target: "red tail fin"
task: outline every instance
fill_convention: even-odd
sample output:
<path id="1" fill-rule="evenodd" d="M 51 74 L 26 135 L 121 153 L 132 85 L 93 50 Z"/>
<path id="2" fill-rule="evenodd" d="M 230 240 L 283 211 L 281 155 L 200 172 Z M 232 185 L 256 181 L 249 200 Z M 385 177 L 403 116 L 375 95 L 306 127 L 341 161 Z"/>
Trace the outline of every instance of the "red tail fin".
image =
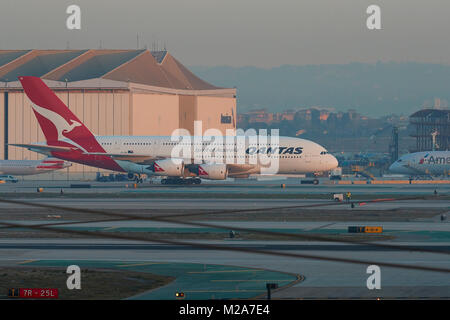
<path id="1" fill-rule="evenodd" d="M 47 145 L 59 145 L 63 139 L 69 139 L 68 143 L 73 142 L 74 146 L 83 148 L 86 152 L 104 152 L 104 150 L 99 144 L 92 133 L 88 129 L 53 92 L 39 77 L 21 76 L 19 79 L 23 87 L 26 94 L 33 104 L 33 110 L 47 141 Z"/>

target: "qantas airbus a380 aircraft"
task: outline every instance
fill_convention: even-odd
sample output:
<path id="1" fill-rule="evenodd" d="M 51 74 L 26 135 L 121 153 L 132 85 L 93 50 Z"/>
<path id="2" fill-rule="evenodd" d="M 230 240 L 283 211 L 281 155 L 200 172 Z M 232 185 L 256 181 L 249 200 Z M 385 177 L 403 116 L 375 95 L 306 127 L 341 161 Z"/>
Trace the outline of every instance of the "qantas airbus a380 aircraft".
<path id="1" fill-rule="evenodd" d="M 201 179 L 223 180 L 229 177 L 245 178 L 252 174 L 261 174 L 268 165 L 259 158 L 263 155 L 269 157 L 271 166 L 276 168 L 276 174 L 297 174 L 328 171 L 337 167 L 338 161 L 321 146 L 311 141 L 297 138 L 279 137 L 277 143 L 262 145 L 254 142 L 250 136 L 236 136 L 229 139 L 222 137 L 202 137 L 180 136 L 178 142 L 172 136 L 94 136 L 89 130 L 47 86 L 40 78 L 25 76 L 19 77 L 25 92 L 32 103 L 33 110 L 46 139 L 46 143 L 40 142 L 32 144 L 11 144 L 61 159 L 94 167 L 133 174 L 155 175 L 169 177 L 161 183 L 200 183 Z M 195 152 L 202 152 L 207 148 L 213 148 L 215 155 L 223 151 L 223 160 L 226 152 L 234 151 L 231 160 L 227 157 L 227 161 L 207 160 L 198 161 Z M 189 152 L 174 156 L 175 148 L 187 148 Z M 239 144 L 243 152 L 236 152 Z"/>

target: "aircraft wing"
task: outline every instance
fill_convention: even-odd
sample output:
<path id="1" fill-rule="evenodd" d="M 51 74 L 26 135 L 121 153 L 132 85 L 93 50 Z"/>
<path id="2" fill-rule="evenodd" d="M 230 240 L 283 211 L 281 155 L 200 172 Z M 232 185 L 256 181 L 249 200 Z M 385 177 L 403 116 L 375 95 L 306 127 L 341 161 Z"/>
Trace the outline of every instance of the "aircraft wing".
<path id="1" fill-rule="evenodd" d="M 156 160 L 161 159 L 160 157 L 156 157 L 146 154 L 123 153 L 104 153 L 98 152 L 100 153 L 87 153 L 85 154 L 94 155 L 108 156 L 116 160 L 128 161 L 133 162 L 139 164 L 150 164 L 152 163 Z"/>
<path id="2" fill-rule="evenodd" d="M 138 164 L 152 164 L 155 160 L 167 159 L 167 157 L 157 157 L 146 154 L 124 153 L 103 153 L 99 152 L 97 153 L 84 153 L 91 155 L 107 156 L 113 158 L 114 160 L 129 161 Z M 228 170 L 229 168 L 229 173 L 230 177 L 236 176 L 247 175 L 251 174 L 256 173 L 257 165 L 253 164 L 227 164 Z"/>

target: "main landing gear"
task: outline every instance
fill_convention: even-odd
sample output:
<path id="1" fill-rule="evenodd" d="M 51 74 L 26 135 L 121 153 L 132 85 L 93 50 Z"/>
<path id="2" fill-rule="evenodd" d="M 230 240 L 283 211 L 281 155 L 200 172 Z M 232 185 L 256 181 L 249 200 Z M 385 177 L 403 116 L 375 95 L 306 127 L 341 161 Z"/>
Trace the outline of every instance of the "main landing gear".
<path id="1" fill-rule="evenodd" d="M 141 178 L 136 178 L 135 181 L 137 183 L 143 183 L 144 180 Z"/>
<path id="2" fill-rule="evenodd" d="M 136 182 L 134 183 L 143 183 L 144 180 L 141 176 L 141 174 L 128 173 L 128 179 L 134 181 Z"/>
<path id="3" fill-rule="evenodd" d="M 170 177 L 161 180 L 161 184 L 166 185 L 184 185 L 199 184 L 201 183 L 201 179 L 197 178 L 187 178 L 189 179 L 181 178 L 176 178 Z"/>

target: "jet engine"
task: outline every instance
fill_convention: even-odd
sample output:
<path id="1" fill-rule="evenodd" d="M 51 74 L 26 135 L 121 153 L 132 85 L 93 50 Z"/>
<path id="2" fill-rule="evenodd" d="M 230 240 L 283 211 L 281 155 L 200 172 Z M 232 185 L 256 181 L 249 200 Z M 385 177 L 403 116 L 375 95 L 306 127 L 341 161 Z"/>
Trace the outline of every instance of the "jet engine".
<path id="1" fill-rule="evenodd" d="M 202 164 L 189 169 L 192 172 L 200 177 L 200 178 L 214 180 L 224 180 L 227 178 L 228 172 L 226 164 Z"/>
<path id="2" fill-rule="evenodd" d="M 162 160 L 157 160 L 151 165 L 146 168 L 147 170 L 151 171 L 153 175 L 165 176 L 178 177 L 183 175 L 184 169 L 184 161 L 181 159 L 164 159 Z"/>

